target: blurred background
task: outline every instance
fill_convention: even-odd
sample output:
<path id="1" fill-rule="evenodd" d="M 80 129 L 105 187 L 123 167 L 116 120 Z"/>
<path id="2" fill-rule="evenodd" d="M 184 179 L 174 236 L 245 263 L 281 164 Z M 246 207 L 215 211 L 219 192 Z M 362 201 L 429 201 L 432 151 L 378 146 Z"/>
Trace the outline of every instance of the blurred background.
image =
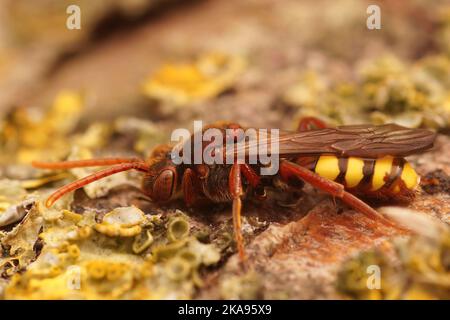
<path id="1" fill-rule="evenodd" d="M 147 155 L 155 144 L 168 140 L 173 128 L 191 128 L 194 119 L 208 123 L 220 120 L 235 121 L 247 126 L 267 128 L 295 129 L 299 118 L 312 115 L 321 118 L 330 124 L 377 123 L 395 122 L 409 127 L 428 127 L 446 132 L 450 123 L 450 11 L 448 1 L 403 0 L 377 1 L 381 15 L 381 29 L 368 30 L 366 22 L 372 12 L 367 12 L 370 2 L 355 0 L 329 1 L 221 0 L 116 0 L 80 1 L 50 0 L 28 1 L 1 0 L 0 12 L 0 163 L 6 164 L 29 163 L 32 159 L 53 160 L 65 158 L 73 145 L 82 145 L 95 150 L 116 149 L 121 153 L 128 148 L 131 136 L 139 138 L 132 152 Z M 71 5 L 78 5 L 80 29 L 69 29 L 66 24 L 73 22 L 73 12 L 67 9 Z"/>
<path id="2" fill-rule="evenodd" d="M 449 213 L 450 43 L 450 4 L 448 0 L 400 0 L 378 1 L 348 0 L 94 0 L 0 0 L 0 210 L 2 251 L 0 297 L 5 286 L 6 298 L 71 298 L 64 283 L 49 285 L 42 273 L 33 274 L 33 268 L 62 274 L 69 263 L 56 270 L 41 251 L 46 252 L 68 245 L 44 239 L 51 229 L 58 235 L 69 235 L 65 224 L 91 219 L 83 225 L 98 229 L 93 235 L 104 240 L 89 247 L 70 247 L 72 256 L 94 278 L 92 288 L 83 298 L 253 298 L 286 299 L 343 297 L 336 293 L 336 270 L 342 270 L 338 283 L 341 291 L 355 298 L 448 298 L 449 232 L 443 245 L 404 244 L 398 248 L 391 238 L 404 235 L 403 231 L 375 226 L 372 221 L 349 210 L 342 212 L 326 202 L 316 206 L 320 199 L 316 194 L 297 206 L 272 203 L 263 207 L 247 203 L 244 215 L 244 237 L 255 240 L 249 249 L 252 267 L 258 272 L 246 274 L 228 257 L 233 254 L 230 209 L 217 206 L 215 215 L 191 213 L 188 218 L 180 210 L 187 210 L 181 202 L 162 210 L 143 198 L 138 188 L 141 175 L 117 175 L 88 186 L 53 211 L 34 206 L 36 193 L 43 199 L 57 187 L 93 172 L 81 168 L 62 173 L 34 169 L 29 165 L 32 160 L 56 160 L 118 155 L 146 157 L 156 144 L 169 141 L 171 131 L 176 128 L 191 128 L 194 120 L 202 120 L 205 124 L 220 120 L 234 121 L 246 126 L 294 130 L 302 116 L 317 116 L 331 125 L 363 123 L 379 124 L 393 122 L 410 127 L 427 127 L 439 132 L 435 151 L 411 159 L 426 181 L 436 181 L 410 206 L 449 223 Z M 122 237 L 112 246 L 111 234 L 98 226 L 105 214 L 121 214 L 110 210 L 134 204 L 147 213 L 156 245 L 164 244 L 173 255 L 175 241 L 166 239 L 164 231 L 171 216 L 185 219 L 183 237 L 191 230 L 200 241 L 189 240 L 195 253 L 203 252 L 206 260 L 189 269 L 184 282 L 178 278 L 179 264 L 172 265 L 163 258 L 148 262 L 147 256 L 166 247 L 152 247 L 153 235 L 137 234 L 132 251 Z M 382 291 L 368 291 L 363 276 L 366 263 L 397 267 L 377 251 L 360 256 L 342 267 L 341 263 L 354 253 L 380 245 L 384 251 L 408 253 L 399 258 L 408 272 L 395 273 Z M 108 266 L 122 260 L 142 271 L 141 280 L 135 281 L 138 272 L 130 266 L 122 293 L 115 282 L 99 282 Z M 373 3 L 381 9 L 381 29 L 369 30 L 367 9 Z M 66 10 L 72 4 L 80 9 L 80 29 L 68 29 L 66 25 L 73 13 Z M 122 213 L 141 219 L 141 211 L 127 206 Z M 33 287 L 24 285 L 34 277 L 45 280 Z M 148 292 L 133 289 L 132 285 L 149 286 Z M 56 284 L 61 279 L 49 273 Z M 155 274 L 148 271 L 154 262 Z"/>
<path id="3" fill-rule="evenodd" d="M 337 122 L 366 121 L 384 121 L 393 115 L 400 122 L 416 126 L 425 124 L 440 128 L 448 127 L 448 118 L 442 119 L 433 114 L 424 120 L 418 113 L 427 108 L 433 113 L 437 100 L 448 109 L 450 12 L 447 1 L 404 0 L 376 1 L 381 9 L 381 30 L 367 30 L 366 23 L 368 2 L 356 0 L 331 1 L 217 0 L 114 0 L 80 1 L 50 0 L 30 1 L 1 0 L 0 12 L 0 111 L 3 118 L 17 107 L 48 109 L 62 89 L 82 94 L 84 106 L 80 123 L 85 125 L 93 120 L 111 120 L 121 115 L 134 116 L 160 122 L 170 127 L 178 126 L 195 118 L 208 122 L 222 119 L 239 121 L 252 126 L 293 128 L 299 113 L 316 112 Z M 66 8 L 72 4 L 79 5 L 81 12 L 81 30 L 66 29 Z M 361 117 L 347 115 L 356 108 Z"/>

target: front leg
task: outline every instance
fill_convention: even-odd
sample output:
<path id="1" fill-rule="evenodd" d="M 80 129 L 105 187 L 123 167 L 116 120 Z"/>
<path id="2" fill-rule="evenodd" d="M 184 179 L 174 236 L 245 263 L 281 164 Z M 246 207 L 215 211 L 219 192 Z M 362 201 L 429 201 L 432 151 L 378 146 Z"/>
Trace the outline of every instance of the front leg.
<path id="1" fill-rule="evenodd" d="M 243 239 L 241 228 L 241 214 L 242 202 L 241 197 L 243 194 L 242 180 L 241 173 L 241 165 L 235 163 L 232 166 L 229 177 L 229 189 L 233 199 L 232 211 L 233 217 L 233 223 L 235 239 L 237 246 L 239 257 L 242 263 L 246 260 L 244 248 Z"/>
<path id="2" fill-rule="evenodd" d="M 182 184 L 182 188 L 184 200 L 185 204 L 189 207 L 199 206 L 205 202 L 205 198 L 202 190 L 200 186 L 200 181 L 197 173 L 191 168 L 187 168 L 183 173 Z"/>

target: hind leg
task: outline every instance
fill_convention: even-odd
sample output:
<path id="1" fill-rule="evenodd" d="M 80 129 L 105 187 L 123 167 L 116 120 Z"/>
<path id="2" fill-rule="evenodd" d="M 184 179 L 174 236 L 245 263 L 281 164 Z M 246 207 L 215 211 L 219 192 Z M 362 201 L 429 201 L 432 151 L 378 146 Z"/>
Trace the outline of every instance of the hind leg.
<path id="1" fill-rule="evenodd" d="M 394 223 L 385 218 L 375 210 L 358 198 L 350 193 L 344 190 L 344 186 L 321 176 L 299 165 L 289 161 L 283 160 L 280 165 L 280 169 L 281 177 L 286 180 L 295 177 L 304 181 L 316 188 L 331 195 L 331 196 L 339 198 L 345 203 L 366 216 L 374 220 L 377 220 L 386 225 L 392 226 L 396 225 Z"/>
<path id="2" fill-rule="evenodd" d="M 312 130 L 315 129 L 320 129 L 327 128 L 327 125 L 321 120 L 315 117 L 304 117 L 300 119 L 297 129 L 299 132 Z"/>

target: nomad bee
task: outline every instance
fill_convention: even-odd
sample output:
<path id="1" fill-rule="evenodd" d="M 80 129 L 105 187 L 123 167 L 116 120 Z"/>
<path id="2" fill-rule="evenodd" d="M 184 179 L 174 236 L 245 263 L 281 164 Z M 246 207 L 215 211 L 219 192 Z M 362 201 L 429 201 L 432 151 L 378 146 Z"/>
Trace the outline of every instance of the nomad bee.
<path id="1" fill-rule="evenodd" d="M 191 207 L 206 203 L 232 202 L 232 209 L 235 239 L 241 260 L 245 259 L 241 227 L 241 215 L 242 199 L 252 197 L 265 198 L 265 187 L 290 188 L 298 188 L 305 182 L 329 194 L 369 217 L 390 223 L 356 196 L 364 196 L 382 199 L 392 199 L 409 200 L 414 196 L 414 191 L 420 180 L 418 175 L 404 157 L 411 154 L 422 152 L 432 147 L 435 139 L 435 133 L 424 129 L 411 129 L 393 124 L 379 125 L 356 125 L 327 128 L 320 120 L 313 118 L 306 118 L 301 121 L 297 132 L 281 132 L 277 138 L 279 147 L 277 152 L 280 160 L 278 173 L 270 176 L 261 175 L 262 164 L 240 163 L 236 161 L 232 164 L 174 164 L 171 157 L 172 145 L 163 145 L 156 148 L 148 160 L 116 158 L 111 158 L 58 162 L 54 163 L 34 162 L 35 167 L 49 169 L 65 169 L 79 167 L 106 166 L 110 167 L 64 186 L 53 193 L 47 200 L 46 205 L 50 206 L 63 195 L 98 180 L 116 173 L 133 169 L 143 173 L 142 191 L 157 203 L 164 203 L 182 195 L 187 206 Z M 242 151 L 248 159 L 253 151 L 252 143 L 267 147 L 273 142 L 270 136 L 255 142 L 249 141 L 232 150 L 236 154 Z M 240 125 L 229 123 L 221 123 L 209 127 L 218 129 L 225 133 L 226 140 L 230 139 L 230 131 L 240 129 Z"/>

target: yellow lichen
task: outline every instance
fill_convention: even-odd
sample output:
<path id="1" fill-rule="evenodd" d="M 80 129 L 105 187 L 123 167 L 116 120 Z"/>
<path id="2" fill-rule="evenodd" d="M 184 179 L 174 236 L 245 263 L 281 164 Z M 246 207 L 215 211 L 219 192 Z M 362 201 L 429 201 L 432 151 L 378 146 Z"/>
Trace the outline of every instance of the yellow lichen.
<path id="1" fill-rule="evenodd" d="M 36 205 L 34 216 L 28 217 L 24 223 L 40 219 L 40 225 L 36 225 L 37 232 L 30 240 L 30 251 L 38 238 L 42 243 L 42 249 L 38 258 L 32 250 L 25 257 L 21 251 L 1 263 L 4 274 L 12 277 L 5 287 L 5 298 L 10 299 L 155 299 L 173 297 L 186 299 L 192 297 L 196 287 L 203 283 L 199 274 L 200 267 L 218 262 L 220 258 L 219 251 L 212 244 L 204 244 L 188 234 L 187 221 L 181 223 L 183 228 L 178 229 L 180 221 L 187 218 L 180 212 L 167 220 L 157 215 L 148 218 L 136 207 L 118 208 L 106 214 L 100 223 L 96 222 L 95 212 L 89 211 L 79 214 L 69 211 L 65 202 L 57 211 L 59 215 L 52 215 L 41 205 Z M 15 235 L 10 234 L 7 243 L 12 244 Z M 170 232 L 177 235 L 169 241 Z M 135 239 L 127 239 L 127 235 L 134 235 Z M 20 242 L 20 248 L 25 247 L 24 242 Z M 52 219 L 43 219 L 44 215 Z M 19 229 L 16 234 L 21 234 Z"/>
<path id="2" fill-rule="evenodd" d="M 81 239 L 85 239 L 89 237 L 92 233 L 92 228 L 88 226 L 84 226 L 86 227 L 82 227 L 78 228 L 78 237 Z"/>
<path id="3" fill-rule="evenodd" d="M 158 70 L 144 83 L 143 88 L 144 93 L 149 97 L 171 103 L 175 105 L 181 105 L 197 101 L 209 99 L 217 95 L 223 91 L 231 87 L 244 68 L 245 64 L 241 57 L 228 55 L 220 53 L 212 53 L 201 56 L 193 63 L 189 63 L 165 64 Z"/>
<path id="4" fill-rule="evenodd" d="M 175 241 L 180 240 L 186 237 L 189 233 L 189 228 L 190 228 L 188 220 L 181 216 L 180 216 L 170 219 L 168 226 L 168 239 L 171 241 Z"/>
<path id="5" fill-rule="evenodd" d="M 82 216 L 82 215 L 75 213 L 69 210 L 62 210 L 62 212 L 64 216 L 64 218 L 72 221 L 76 223 L 77 222 L 81 221 L 83 217 Z"/>
<path id="6" fill-rule="evenodd" d="M 151 230 L 143 230 L 145 231 L 141 233 L 136 236 L 134 241 L 132 247 L 134 253 L 138 254 L 142 252 L 148 248 L 153 242 L 153 237 L 150 231 Z"/>
<path id="7" fill-rule="evenodd" d="M 183 259 L 175 257 L 175 258 L 169 260 L 166 264 L 165 270 L 168 277 L 173 280 L 178 281 L 182 280 L 186 278 L 190 275 L 191 269 L 191 264 L 187 261 Z"/>
<path id="8" fill-rule="evenodd" d="M 104 278 L 106 274 L 107 270 L 107 264 L 101 261 L 92 261 L 88 263 L 87 268 L 88 275 L 93 278 L 98 280 Z"/>
<path id="9" fill-rule="evenodd" d="M 80 250 L 78 246 L 74 244 L 69 246 L 68 245 L 67 251 L 70 257 L 74 258 L 78 258 L 80 254 Z"/>
<path id="10" fill-rule="evenodd" d="M 124 274 L 125 270 L 126 267 L 124 265 L 120 264 L 110 264 L 107 269 L 106 276 L 107 280 L 112 281 L 114 281 L 121 277 Z"/>
<path id="11" fill-rule="evenodd" d="M 120 225 L 112 224 L 113 225 L 105 224 L 98 224 L 94 226 L 95 230 L 101 233 L 111 237 L 118 237 L 116 236 L 125 237 L 132 237 L 141 233 L 142 228 L 140 226 L 126 227 L 121 227 Z"/>
<path id="12" fill-rule="evenodd" d="M 137 235 L 141 233 L 142 228 L 139 224 L 145 223 L 145 216 L 143 212 L 137 208 L 133 206 L 134 207 L 117 208 L 110 212 L 105 215 L 102 222 L 95 225 L 94 228 L 97 231 L 108 236 L 113 237 L 119 236 L 122 237 L 132 237 Z"/>
<path id="13" fill-rule="evenodd" d="M 10 115 L 9 120 L 5 123 L 0 140 L 8 154 L 13 155 L 19 163 L 28 163 L 34 160 L 39 160 L 52 158 L 55 159 L 62 157 L 66 154 L 70 145 L 67 142 L 67 136 L 76 126 L 80 118 L 81 112 L 84 106 L 84 102 L 79 93 L 67 90 L 63 90 L 55 98 L 53 103 L 48 111 L 44 114 L 38 115 L 31 110 L 23 108 L 18 108 L 12 111 Z"/>
<path id="14" fill-rule="evenodd" d="M 438 234 L 436 239 L 432 239 L 422 236 L 415 236 L 410 239 L 398 239 L 394 245 L 400 262 L 396 265 L 388 261 L 387 255 L 379 251 L 370 251 L 361 253 L 343 264 L 338 275 L 337 287 L 339 292 L 349 297 L 357 299 L 449 299 L 450 270 L 447 258 L 450 252 L 449 239 L 450 232 L 448 230 Z M 381 286 L 375 289 L 369 287 L 367 283 L 372 274 L 367 272 L 368 266 L 376 266 L 380 268 Z"/>
<path id="15" fill-rule="evenodd" d="M 380 124 L 393 122 L 408 127 L 417 127 L 424 126 L 436 128 L 448 128 L 450 124 L 450 111 L 446 108 L 450 83 L 447 78 L 450 71 L 450 59 L 444 55 L 434 55 L 428 56 L 409 66 L 393 55 L 388 55 L 364 63 L 360 69 L 360 80 L 351 83 L 343 82 L 331 82 L 325 77 L 313 71 L 306 72 L 294 85 L 287 89 L 282 98 L 285 103 L 298 108 L 298 118 L 312 116 L 322 119 L 331 126 L 339 124 L 354 124 L 367 123 Z"/>

